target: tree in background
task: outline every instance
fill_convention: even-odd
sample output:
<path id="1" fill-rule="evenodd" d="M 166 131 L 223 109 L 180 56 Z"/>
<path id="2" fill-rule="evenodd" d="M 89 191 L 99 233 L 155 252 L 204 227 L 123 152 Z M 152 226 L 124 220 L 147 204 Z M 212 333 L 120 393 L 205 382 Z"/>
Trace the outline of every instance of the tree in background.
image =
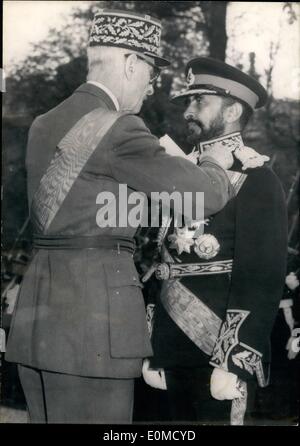
<path id="1" fill-rule="evenodd" d="M 231 8 L 231 19 L 227 27 L 228 40 L 227 53 L 227 59 L 230 63 L 247 72 L 259 81 L 266 87 L 269 99 L 265 107 L 255 113 L 246 130 L 245 134 L 247 144 L 271 157 L 272 167 L 282 180 L 286 193 L 288 192 L 299 161 L 299 142 L 300 138 L 299 119 L 299 95 L 300 91 L 299 78 L 299 69 L 295 71 L 295 76 L 287 67 L 284 72 L 284 66 L 290 46 L 288 36 L 292 39 L 299 34 L 299 6 L 294 2 L 267 3 L 263 2 L 253 2 L 249 7 L 248 11 L 238 8 L 233 12 Z M 281 82 L 289 88 L 289 99 L 295 93 L 295 100 L 282 98 L 278 100 L 278 93 L 275 89 Z M 239 42 L 243 42 L 242 48 L 249 48 L 249 52 L 241 52 Z M 268 20 L 268 15 L 273 13 L 274 6 L 274 15 L 273 20 Z M 237 3 L 232 3 L 233 9 Z"/>
<path id="2" fill-rule="evenodd" d="M 158 128 L 158 134 L 162 131 L 161 127 L 162 117 L 168 110 L 162 109 L 163 99 L 168 99 L 173 86 L 176 90 L 182 87 L 184 83 L 184 67 L 187 61 L 195 55 L 210 55 L 224 60 L 226 47 L 226 30 L 225 30 L 227 2 L 195 1 L 178 2 L 174 1 L 101 1 L 99 2 L 89 2 L 81 8 L 77 7 L 69 17 L 65 25 L 60 29 L 50 29 L 47 38 L 32 46 L 31 55 L 23 62 L 18 64 L 13 68 L 11 77 L 7 80 L 7 88 L 9 92 L 13 92 L 6 105 L 10 109 L 18 109 L 21 103 L 26 104 L 28 112 L 35 116 L 54 106 L 70 94 L 79 85 L 85 80 L 86 72 L 86 50 L 90 25 L 95 9 L 100 7 L 104 8 L 121 9 L 152 14 L 163 21 L 163 37 L 162 41 L 164 54 L 172 61 L 172 67 L 161 75 L 161 82 L 158 87 L 158 94 L 146 106 L 145 116 L 152 130 Z M 159 96 L 159 107 L 152 108 Z"/>

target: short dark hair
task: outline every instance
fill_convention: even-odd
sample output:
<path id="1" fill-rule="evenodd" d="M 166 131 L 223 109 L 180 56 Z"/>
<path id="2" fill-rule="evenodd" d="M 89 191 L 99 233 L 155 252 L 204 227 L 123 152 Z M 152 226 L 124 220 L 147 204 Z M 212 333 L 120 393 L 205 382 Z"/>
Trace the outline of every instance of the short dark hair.
<path id="1" fill-rule="evenodd" d="M 223 96 L 223 102 L 226 107 L 230 106 L 236 102 L 241 104 L 243 109 L 242 115 L 240 116 L 239 120 L 241 127 L 241 131 L 245 128 L 249 121 L 253 113 L 252 109 L 249 105 L 242 101 L 231 96 Z"/>

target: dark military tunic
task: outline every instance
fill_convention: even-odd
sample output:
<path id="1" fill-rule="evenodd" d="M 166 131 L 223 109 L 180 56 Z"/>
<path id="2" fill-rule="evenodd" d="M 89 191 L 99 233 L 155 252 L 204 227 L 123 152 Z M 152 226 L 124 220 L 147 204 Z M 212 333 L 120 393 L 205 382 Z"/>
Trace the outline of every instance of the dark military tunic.
<path id="1" fill-rule="evenodd" d="M 209 218 L 208 224 L 204 225 L 204 234 L 212 234 L 219 242 L 220 250 L 210 261 L 228 260 L 233 259 L 232 271 L 223 274 L 183 277 L 177 280 L 183 287 L 181 293 L 190 292 L 209 308 L 212 326 L 219 323 L 216 339 L 211 351 L 204 351 L 191 340 L 169 315 L 160 301 L 155 312 L 152 342 L 154 351 L 153 366 L 169 369 L 176 367 L 201 367 L 210 365 L 222 368 L 237 375 L 243 380 L 257 378 L 260 385 L 267 385 L 267 366 L 270 361 L 269 337 L 277 312 L 283 288 L 286 268 L 287 236 L 287 222 L 285 200 L 282 188 L 276 175 L 267 167 L 246 170 L 247 176 L 238 193 L 220 212 Z M 203 262 L 209 261 L 199 258 L 192 248 L 191 253 L 184 252 L 179 255 L 175 249 L 171 248 L 166 236 L 166 246 L 175 264 Z M 203 315 L 194 315 L 200 323 Z M 168 293 L 166 284 L 164 293 Z"/>
<path id="2" fill-rule="evenodd" d="M 131 378 L 140 375 L 142 358 L 152 354 L 145 318 L 145 311 L 140 282 L 130 253 L 116 248 L 106 249 L 96 246 L 88 249 L 37 249 L 22 283 L 12 323 L 7 347 L 6 360 L 44 370 L 93 377 Z M 119 183 L 127 184 L 130 192 L 134 190 L 145 192 L 200 191 L 205 192 L 205 213 L 209 215 L 221 209 L 229 198 L 229 183 L 225 172 L 209 156 L 199 168 L 180 158 L 168 156 L 157 140 L 148 130 L 141 119 L 133 115 L 120 116 L 104 137 L 83 167 L 47 230 L 47 236 L 75 237 L 79 236 L 124 237 L 133 238 L 136 228 L 130 227 L 100 228 L 96 221 L 99 205 L 96 200 L 101 191 L 110 191 L 118 197 Z M 36 119 L 30 129 L 27 153 L 28 193 L 30 205 L 60 141 L 83 116 L 96 109 L 115 111 L 115 107 L 108 94 L 93 85 L 84 84 L 69 98 L 52 110 Z M 35 210 L 35 217 L 39 217 L 39 206 Z"/>

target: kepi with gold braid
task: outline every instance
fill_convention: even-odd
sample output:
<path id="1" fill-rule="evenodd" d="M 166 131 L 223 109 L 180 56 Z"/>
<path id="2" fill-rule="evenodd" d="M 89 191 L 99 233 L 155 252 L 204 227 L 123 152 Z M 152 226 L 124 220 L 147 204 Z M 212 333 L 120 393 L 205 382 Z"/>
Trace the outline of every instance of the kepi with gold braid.
<path id="1" fill-rule="evenodd" d="M 109 46 L 125 48 L 144 55 L 153 58 L 155 65 L 162 68 L 171 65 L 169 61 L 161 57 L 159 53 L 161 37 L 161 22 L 157 19 L 147 15 L 118 10 L 98 9 L 95 14 L 91 30 L 89 42 L 89 46 Z"/>

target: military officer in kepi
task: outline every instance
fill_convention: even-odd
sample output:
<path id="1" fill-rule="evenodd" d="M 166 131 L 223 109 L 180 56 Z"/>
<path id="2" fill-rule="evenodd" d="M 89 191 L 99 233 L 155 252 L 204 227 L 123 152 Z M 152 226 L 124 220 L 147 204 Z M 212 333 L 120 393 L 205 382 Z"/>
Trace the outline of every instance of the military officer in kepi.
<path id="1" fill-rule="evenodd" d="M 256 384 L 264 386 L 268 385 L 269 349 L 269 338 L 282 294 L 285 279 L 287 244 L 287 220 L 284 194 L 280 182 L 272 170 L 264 165 L 267 157 L 254 153 L 244 158 L 246 152 L 242 136 L 243 130 L 254 109 L 262 107 L 267 99 L 266 91 L 256 80 L 232 66 L 211 58 L 201 57 L 192 60 L 187 64 L 186 71 L 188 87 L 173 98 L 174 102 L 187 100 L 187 107 L 183 117 L 188 121 L 189 138 L 199 149 L 199 160 L 210 147 L 220 147 L 234 155 L 235 162 L 229 171 L 234 197 L 221 211 L 201 222 L 197 222 L 191 227 L 174 228 L 170 219 L 168 231 L 162 227 L 158 240 L 164 239 L 162 246 L 162 263 L 155 268 L 157 277 L 164 280 L 161 296 L 154 312 L 152 342 L 154 353 L 149 369 L 145 366 L 145 381 L 151 383 L 153 370 L 160 369 L 161 380 L 156 385 L 162 389 L 166 381 L 173 419 L 177 421 L 202 421 L 208 423 L 221 423 L 242 424 L 246 407 L 251 412 Z"/>
<path id="2" fill-rule="evenodd" d="M 117 203 L 120 185 L 128 185 L 128 192 L 138 191 L 148 195 L 152 192 L 168 192 L 203 191 L 205 195 L 205 215 L 209 216 L 222 209 L 231 196 L 230 182 L 225 171 L 231 164 L 220 149 L 212 149 L 207 157 L 197 166 L 187 160 L 169 156 L 137 115 L 140 110 L 144 99 L 153 92 L 153 84 L 161 68 L 170 64 L 159 55 L 161 23 L 150 16 L 115 10 L 98 10 L 92 26 L 88 51 L 89 70 L 87 83 L 80 86 L 68 99 L 33 122 L 29 134 L 26 159 L 30 213 L 34 231 L 35 254 L 24 277 L 17 300 L 7 345 L 6 360 L 18 363 L 20 378 L 28 406 L 31 421 L 37 423 L 130 423 L 132 416 L 134 378 L 140 376 L 143 358 L 152 355 L 152 350 L 148 334 L 141 286 L 133 260 L 135 228 L 128 224 L 102 225 L 99 193 L 109 193 Z M 125 210 L 127 216 L 126 202 L 121 204 Z M 191 202 L 195 209 L 197 200 Z"/>

